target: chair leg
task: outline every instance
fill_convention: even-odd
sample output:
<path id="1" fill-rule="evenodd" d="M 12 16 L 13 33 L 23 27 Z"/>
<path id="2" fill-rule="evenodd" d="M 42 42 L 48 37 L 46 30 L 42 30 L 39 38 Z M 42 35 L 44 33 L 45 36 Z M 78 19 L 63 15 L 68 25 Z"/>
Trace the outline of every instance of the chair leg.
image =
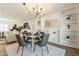
<path id="1" fill-rule="evenodd" d="M 24 47 L 22 47 L 22 57 L 23 55 Z"/>
<path id="2" fill-rule="evenodd" d="M 18 53 L 20 46 L 18 46 L 17 53 Z"/>
<path id="3" fill-rule="evenodd" d="M 43 55 L 43 47 L 41 47 L 42 53 L 42 57 Z"/>
<path id="4" fill-rule="evenodd" d="M 48 46 L 46 44 L 47 51 L 49 54 Z"/>
<path id="5" fill-rule="evenodd" d="M 32 44 L 30 44 L 31 46 L 32 48 Z"/>
<path id="6" fill-rule="evenodd" d="M 34 45 L 33 54 L 35 51 L 35 49 L 36 45 Z"/>

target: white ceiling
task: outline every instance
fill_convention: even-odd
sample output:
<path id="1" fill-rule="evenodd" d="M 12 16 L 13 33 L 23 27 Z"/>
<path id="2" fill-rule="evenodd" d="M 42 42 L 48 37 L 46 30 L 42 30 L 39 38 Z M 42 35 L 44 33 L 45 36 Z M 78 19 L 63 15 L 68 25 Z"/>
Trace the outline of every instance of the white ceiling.
<path id="1" fill-rule="evenodd" d="M 27 20 L 29 16 L 28 17 L 27 11 L 21 3 L 0 3 L 0 19 L 4 19 L 13 20 L 18 20 L 22 21 L 23 20 Z M 52 14 L 58 11 L 62 8 L 68 7 L 69 6 L 73 6 L 77 4 L 73 4 L 69 3 L 71 4 L 65 3 L 66 4 L 62 3 L 50 3 L 48 4 L 38 4 L 40 8 L 41 6 L 43 9 L 43 11 L 41 12 L 43 12 L 47 15 L 52 13 Z M 31 8 L 32 7 L 36 4 L 30 4 L 28 3 L 27 5 L 30 10 Z"/>

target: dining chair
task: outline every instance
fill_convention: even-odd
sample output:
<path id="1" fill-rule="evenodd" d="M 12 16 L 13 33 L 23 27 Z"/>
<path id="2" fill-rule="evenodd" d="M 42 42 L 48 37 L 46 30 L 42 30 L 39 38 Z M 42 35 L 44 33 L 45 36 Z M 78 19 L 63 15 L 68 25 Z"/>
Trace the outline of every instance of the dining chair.
<path id="1" fill-rule="evenodd" d="M 21 39 L 20 35 L 17 34 L 16 36 L 18 44 L 19 44 L 17 51 L 18 54 L 18 52 L 20 47 L 22 47 L 22 57 L 23 55 L 24 47 L 27 46 L 27 43 L 26 43 Z"/>
<path id="2" fill-rule="evenodd" d="M 39 36 L 35 39 L 38 41 L 42 39 L 44 35 L 44 32 L 37 32 L 33 35 L 35 35 Z"/>
<path id="3" fill-rule="evenodd" d="M 44 36 L 41 40 L 41 41 L 36 42 L 34 46 L 34 51 L 32 52 L 35 52 L 35 48 L 37 44 L 40 48 L 41 46 L 42 54 L 43 56 L 43 47 L 46 47 L 48 53 L 49 53 L 48 46 L 47 47 L 48 41 L 50 34 L 44 33 Z"/>
<path id="4" fill-rule="evenodd" d="M 40 38 L 42 39 L 44 36 L 44 32 L 40 32 L 40 36 L 41 34 Z"/>
<path id="5" fill-rule="evenodd" d="M 31 43 L 32 42 L 28 40 L 30 40 L 33 39 L 27 36 L 28 35 L 32 35 L 26 31 L 23 32 L 23 36 L 24 42 L 28 43 L 27 42 Z"/>

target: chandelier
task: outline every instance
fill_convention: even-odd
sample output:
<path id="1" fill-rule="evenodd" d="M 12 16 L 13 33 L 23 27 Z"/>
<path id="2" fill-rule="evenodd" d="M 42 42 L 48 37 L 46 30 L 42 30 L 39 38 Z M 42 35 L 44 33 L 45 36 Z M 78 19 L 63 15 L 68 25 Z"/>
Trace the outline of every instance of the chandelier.
<path id="1" fill-rule="evenodd" d="M 24 7 L 25 7 L 27 11 L 29 16 L 33 18 L 38 18 L 39 16 L 41 20 L 41 17 L 45 15 L 42 11 L 44 9 L 42 8 L 38 8 L 40 7 L 36 4 L 34 7 L 30 7 L 33 9 L 31 10 L 30 11 L 26 3 L 22 3 Z"/>

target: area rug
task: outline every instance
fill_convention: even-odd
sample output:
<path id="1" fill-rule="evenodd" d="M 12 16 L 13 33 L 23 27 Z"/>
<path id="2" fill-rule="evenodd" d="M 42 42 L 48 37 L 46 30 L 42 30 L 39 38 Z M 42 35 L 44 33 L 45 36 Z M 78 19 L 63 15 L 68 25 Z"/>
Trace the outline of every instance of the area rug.
<path id="1" fill-rule="evenodd" d="M 65 49 L 63 49 L 50 45 L 48 45 L 49 53 L 47 51 L 46 47 L 43 48 L 43 56 L 64 56 L 65 54 Z M 22 48 L 20 48 L 18 54 L 17 52 L 18 44 L 16 43 L 12 44 L 10 44 L 5 46 L 6 51 L 9 57 L 10 56 L 21 56 Z M 23 56 L 42 56 L 42 52 L 40 47 L 38 46 L 37 45 L 34 53 L 32 53 L 32 49 L 30 45 L 27 46 L 29 47 L 25 47 L 24 50 Z"/>

